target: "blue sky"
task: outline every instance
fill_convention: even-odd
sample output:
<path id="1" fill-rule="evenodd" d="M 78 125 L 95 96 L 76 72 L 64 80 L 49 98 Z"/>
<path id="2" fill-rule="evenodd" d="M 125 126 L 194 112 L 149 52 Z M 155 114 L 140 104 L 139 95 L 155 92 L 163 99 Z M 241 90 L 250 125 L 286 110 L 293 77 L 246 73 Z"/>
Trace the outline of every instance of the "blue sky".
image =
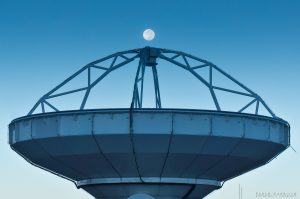
<path id="1" fill-rule="evenodd" d="M 117 51 L 142 47 L 146 45 L 179 50 L 186 52 L 211 61 L 261 95 L 276 114 L 290 122 L 292 145 L 298 152 L 288 149 L 270 164 L 225 183 L 223 188 L 209 195 L 207 199 L 238 198 L 238 184 L 242 186 L 245 199 L 255 198 L 255 192 L 297 192 L 297 198 L 300 198 L 300 190 L 297 184 L 300 176 L 299 170 L 300 132 L 299 114 L 300 82 L 300 2 L 295 0 L 259 1 L 202 1 L 198 0 L 182 1 L 177 0 L 127 1 L 57 1 L 53 0 L 35 1 L 10 1 L 0 0 L 0 111 L 0 157 L 1 165 L 0 176 L 1 198 L 13 199 L 26 198 L 62 198 L 85 199 L 92 198 L 82 190 L 76 190 L 73 184 L 31 166 L 11 150 L 7 142 L 7 125 L 12 119 L 26 114 L 37 99 L 79 68 L 87 63 Z M 180 99 L 191 107 L 198 108 L 198 104 L 194 103 L 192 94 L 198 88 L 192 85 L 185 94 L 186 98 Z M 147 28 L 152 28 L 156 33 L 156 38 L 149 43 L 142 39 L 142 32 Z M 180 77 L 180 73 L 174 72 L 174 75 L 164 76 L 172 82 Z M 120 85 L 116 83 L 108 89 L 118 91 Z M 179 98 L 175 100 L 162 102 L 168 105 Z"/>

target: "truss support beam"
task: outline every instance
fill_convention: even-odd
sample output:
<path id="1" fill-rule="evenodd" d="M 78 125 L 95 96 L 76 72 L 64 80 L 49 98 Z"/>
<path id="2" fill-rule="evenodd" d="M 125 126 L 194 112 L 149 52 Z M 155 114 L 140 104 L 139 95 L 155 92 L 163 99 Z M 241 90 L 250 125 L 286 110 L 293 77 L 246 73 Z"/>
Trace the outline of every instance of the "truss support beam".
<path id="1" fill-rule="evenodd" d="M 90 94 L 94 86 L 101 82 L 105 77 L 113 71 L 123 66 L 128 64 L 138 58 L 139 62 L 134 83 L 131 108 L 143 108 L 144 83 L 144 79 L 147 67 L 152 71 L 155 97 L 155 108 L 162 108 L 161 97 L 158 77 L 157 64 L 157 59 L 162 59 L 172 64 L 180 67 L 188 71 L 207 87 L 211 95 L 212 99 L 217 111 L 224 109 L 219 102 L 223 99 L 218 99 L 216 95 L 216 91 L 225 92 L 252 98 L 252 101 L 245 105 L 239 110 L 235 110 L 238 112 L 244 112 L 250 106 L 256 102 L 255 112 L 253 114 L 257 115 L 261 112 L 260 108 L 265 108 L 270 115 L 274 118 L 278 118 L 277 117 L 260 96 L 234 78 L 212 63 L 208 61 L 183 52 L 159 48 L 148 47 L 120 52 L 115 53 L 92 62 L 83 67 L 40 98 L 29 112 L 28 115 L 35 113 L 37 108 L 41 106 L 41 112 L 46 113 L 46 107 L 55 111 L 59 111 L 48 99 L 56 98 L 67 95 L 79 92 L 85 92 L 84 96 L 79 106 L 79 111 L 84 109 Z M 85 72 L 87 72 L 87 85 L 61 92 L 59 90 L 76 77 Z M 212 76 L 216 73 L 220 74 L 230 80 L 240 88 L 238 89 L 234 89 L 228 88 L 224 85 L 215 85 L 214 76 Z M 201 70 L 207 66 L 209 70 L 208 78 L 204 78 L 199 72 Z M 102 71 L 102 72 L 96 79 L 92 81 L 92 69 Z"/>
<path id="2" fill-rule="evenodd" d="M 141 59 L 140 59 L 135 79 L 133 94 L 131 108 L 142 108 L 143 96 L 143 89 L 144 79 L 145 69 L 145 65 Z"/>

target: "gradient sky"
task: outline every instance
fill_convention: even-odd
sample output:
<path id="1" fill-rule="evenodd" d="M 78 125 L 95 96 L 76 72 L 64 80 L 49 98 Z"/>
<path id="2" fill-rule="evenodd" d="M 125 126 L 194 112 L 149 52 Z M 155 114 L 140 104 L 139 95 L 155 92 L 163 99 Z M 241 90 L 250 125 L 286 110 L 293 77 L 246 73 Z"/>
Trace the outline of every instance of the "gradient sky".
<path id="1" fill-rule="evenodd" d="M 296 152 L 290 148 L 267 165 L 225 183 L 223 188 L 209 195 L 208 199 L 238 198 L 238 185 L 243 186 L 243 199 L 254 199 L 257 192 L 294 193 L 300 198 L 299 178 L 300 158 L 300 123 L 299 119 L 300 79 L 300 1 L 293 0 L 221 1 L 180 0 L 124 1 L 94 1 L 90 0 L 80 1 L 39 0 L 31 1 L 0 0 L 0 131 L 0 198 L 6 199 L 35 198 L 51 199 L 56 198 L 89 199 L 89 195 L 82 190 L 77 190 L 73 184 L 30 165 L 10 149 L 7 143 L 7 126 L 12 119 L 27 114 L 37 99 L 79 68 L 87 63 L 117 51 L 141 47 L 147 45 L 184 51 L 213 62 L 252 89 L 260 94 L 277 115 L 290 122 L 291 128 L 291 143 Z M 182 102 L 188 107 L 201 108 L 193 101 L 196 88 L 193 84 L 183 95 Z M 142 33 L 145 28 L 152 28 L 156 33 L 156 40 L 149 42 L 143 40 Z M 172 83 L 181 78 L 180 72 L 163 76 Z M 120 84 L 114 83 L 109 89 L 118 91 Z M 163 104 L 176 104 L 179 99 L 175 98 Z M 117 100 L 110 103 L 123 103 Z M 114 94 L 108 98 L 113 100 Z"/>

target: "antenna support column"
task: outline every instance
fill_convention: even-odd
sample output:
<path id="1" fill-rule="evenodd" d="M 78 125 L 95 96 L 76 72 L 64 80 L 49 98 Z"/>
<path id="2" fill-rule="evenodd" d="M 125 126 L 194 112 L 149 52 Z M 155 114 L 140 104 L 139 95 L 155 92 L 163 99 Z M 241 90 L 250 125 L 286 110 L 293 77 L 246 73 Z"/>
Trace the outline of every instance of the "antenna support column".
<path id="1" fill-rule="evenodd" d="M 142 49 L 141 48 L 139 55 L 140 59 L 139 64 L 136 75 L 134 87 L 133 96 L 131 107 L 138 108 L 142 108 L 143 98 L 143 87 L 144 81 L 145 67 L 147 66 L 151 67 L 152 71 L 154 84 L 155 92 L 155 100 L 156 108 L 161 108 L 161 102 L 159 86 L 157 70 L 156 68 L 157 62 L 156 63 L 157 58 L 160 54 L 160 53 L 159 49 L 151 47 L 146 47 Z"/>

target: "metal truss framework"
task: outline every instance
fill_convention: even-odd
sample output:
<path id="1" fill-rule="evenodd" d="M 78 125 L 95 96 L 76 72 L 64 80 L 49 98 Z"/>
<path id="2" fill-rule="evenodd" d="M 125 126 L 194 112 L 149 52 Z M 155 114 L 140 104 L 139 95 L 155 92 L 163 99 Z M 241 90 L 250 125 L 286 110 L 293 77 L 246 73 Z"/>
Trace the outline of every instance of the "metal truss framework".
<path id="1" fill-rule="evenodd" d="M 180 67 L 188 71 L 207 87 L 210 93 L 216 109 L 217 111 L 221 111 L 222 109 L 215 93 L 216 90 L 222 91 L 238 95 L 246 96 L 252 98 L 252 100 L 239 109 L 233 112 L 242 112 L 252 105 L 256 104 L 255 112 L 253 114 L 259 114 L 260 105 L 265 108 L 272 118 L 277 118 L 277 117 L 259 95 L 254 92 L 231 76 L 215 65 L 210 62 L 180 51 L 149 47 L 131 50 L 115 53 L 98 60 L 92 62 L 83 67 L 50 91 L 40 98 L 27 115 L 30 115 L 37 112 L 38 107 L 41 107 L 41 112 L 46 113 L 45 106 L 47 106 L 54 111 L 60 111 L 52 104 L 48 100 L 52 98 L 55 98 L 66 95 L 79 92 L 85 92 L 85 93 L 78 110 L 84 110 L 91 90 L 96 85 L 111 72 L 123 66 L 132 62 L 139 58 L 139 62 L 134 83 L 132 101 L 130 107 L 133 108 L 143 108 L 143 93 L 145 70 L 146 67 L 151 67 L 153 76 L 155 93 L 155 108 L 162 108 L 157 69 L 157 59 L 161 59 Z M 87 86 L 80 88 L 63 92 L 57 92 L 75 77 L 87 71 Z M 230 80 L 240 88 L 244 91 L 221 87 L 214 85 L 213 76 L 213 71 L 216 71 Z M 104 71 L 95 80 L 91 81 L 91 74 L 93 68 Z M 209 77 L 207 81 L 197 70 L 206 67 L 209 69 Z"/>

